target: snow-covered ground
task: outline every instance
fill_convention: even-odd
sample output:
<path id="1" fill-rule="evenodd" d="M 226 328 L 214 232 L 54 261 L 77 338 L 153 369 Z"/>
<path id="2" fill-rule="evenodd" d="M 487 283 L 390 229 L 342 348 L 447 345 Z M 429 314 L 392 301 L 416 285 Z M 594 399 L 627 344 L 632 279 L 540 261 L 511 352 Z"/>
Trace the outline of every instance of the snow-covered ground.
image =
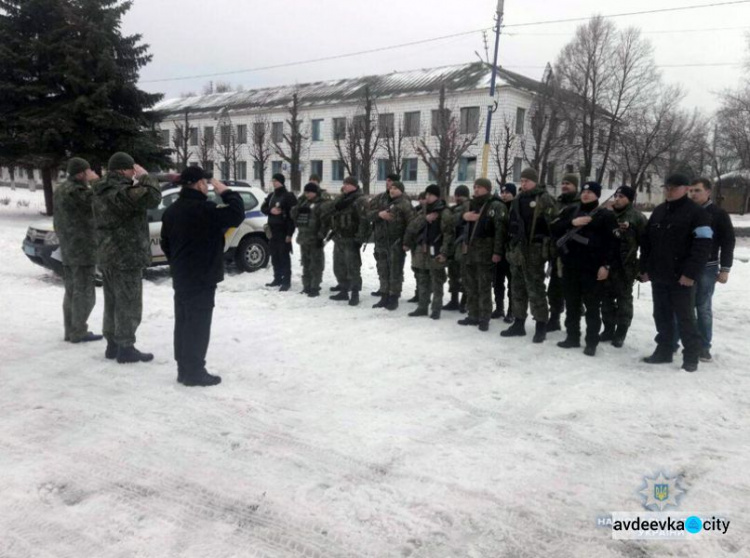
<path id="1" fill-rule="evenodd" d="M 540 346 L 523 339 L 501 339 L 499 321 L 486 333 L 456 325 L 457 313 L 445 313 L 441 321 L 407 317 L 408 303 L 394 313 L 370 309 L 376 278 L 371 246 L 364 255 L 365 297 L 360 307 L 299 296 L 298 263 L 292 292 L 265 289 L 271 271 L 228 276 L 218 292 L 208 369 L 223 376 L 222 386 L 205 389 L 180 387 L 171 357 L 172 291 L 166 270 L 149 270 L 144 288 L 144 315 L 137 346 L 157 354 L 154 364 L 121 366 L 103 358 L 104 343 L 75 346 L 62 342 L 62 281 L 26 259 L 20 247 L 28 223 L 39 219 L 39 206 L 0 208 L 0 556 L 4 558 L 45 557 L 357 557 L 556 557 L 747 556 L 750 497 L 750 346 L 750 263 L 738 261 L 727 285 L 719 285 L 715 299 L 715 361 L 690 374 L 680 371 L 678 363 L 653 368 L 639 361 L 654 348 L 649 289 L 641 286 L 633 329 L 623 349 L 602 345 L 596 359 L 555 347 L 559 333 Z M 596 517 L 611 511 L 641 511 L 643 479 L 661 471 L 682 477 L 681 510 L 722 511 L 733 523 L 724 538 L 679 542 L 612 541 L 610 531 L 596 526 Z M 100 291 L 90 328 L 101 330 L 102 296 Z M 744 239 L 737 251 L 747 260 L 750 246 Z M 325 289 L 332 284 L 332 273 L 326 269 Z M 408 277 L 405 292 L 412 293 L 413 277 Z"/>

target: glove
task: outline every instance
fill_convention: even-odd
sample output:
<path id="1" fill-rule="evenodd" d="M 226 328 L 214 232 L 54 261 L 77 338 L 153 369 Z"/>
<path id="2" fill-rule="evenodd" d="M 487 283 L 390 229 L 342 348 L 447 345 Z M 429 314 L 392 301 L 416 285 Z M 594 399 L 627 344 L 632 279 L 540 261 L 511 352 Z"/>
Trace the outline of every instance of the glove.
<path id="1" fill-rule="evenodd" d="M 318 248 L 323 248 L 325 244 L 323 239 L 318 239 L 316 244 Z"/>

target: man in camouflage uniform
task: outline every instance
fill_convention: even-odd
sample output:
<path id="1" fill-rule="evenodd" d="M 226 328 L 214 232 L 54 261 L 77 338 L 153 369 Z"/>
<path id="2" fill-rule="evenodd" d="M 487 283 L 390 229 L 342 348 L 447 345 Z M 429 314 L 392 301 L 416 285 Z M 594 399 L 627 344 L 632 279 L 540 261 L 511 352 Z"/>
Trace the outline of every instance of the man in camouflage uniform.
<path id="1" fill-rule="evenodd" d="M 93 192 L 89 186 L 90 181 L 97 180 L 98 176 L 92 171 L 88 162 L 80 158 L 71 158 L 67 165 L 68 179 L 55 190 L 53 201 L 54 213 L 54 229 L 59 239 L 62 256 L 65 291 L 63 304 L 64 322 L 64 339 L 73 343 L 97 341 L 102 339 L 103 335 L 96 335 L 89 331 L 87 321 L 95 304 L 95 236 L 92 203 Z"/>
<path id="2" fill-rule="evenodd" d="M 639 270 L 638 251 L 647 227 L 648 221 L 642 213 L 634 208 L 635 190 L 627 186 L 622 186 L 615 191 L 613 208 L 618 225 L 615 235 L 618 240 L 618 257 L 614 259 L 608 279 L 604 285 L 604 294 L 602 302 L 602 320 L 605 328 L 600 336 L 600 341 L 611 341 L 612 345 L 618 348 L 622 347 L 633 317 L 633 286 L 638 276 Z"/>
<path id="3" fill-rule="evenodd" d="M 392 311 L 398 308 L 404 278 L 403 273 L 405 258 L 405 254 L 402 248 L 404 233 L 413 216 L 413 212 L 410 201 L 404 193 L 404 185 L 399 181 L 394 181 L 386 194 L 382 195 L 373 215 L 371 211 L 375 243 L 375 254 L 380 284 L 380 292 L 384 293 L 379 301 L 372 308 L 385 308 Z"/>
<path id="4" fill-rule="evenodd" d="M 400 180 L 399 174 L 390 174 L 386 176 L 385 185 L 385 191 L 371 198 L 369 205 L 369 219 L 373 226 L 374 239 L 375 243 L 374 250 L 374 254 L 379 280 L 379 286 L 378 290 L 371 293 L 372 296 L 382 298 L 388 296 L 388 271 L 387 262 L 388 250 L 386 250 L 382 233 L 378 228 L 384 224 L 378 222 L 378 213 L 388 208 L 390 201 L 390 192 L 394 183 Z M 375 307 L 381 307 L 380 302 Z"/>
<path id="5" fill-rule="evenodd" d="M 301 293 L 313 297 L 319 296 L 323 273 L 325 266 L 324 240 L 328 231 L 324 223 L 327 209 L 333 202 L 322 199 L 319 186 L 311 181 L 304 186 L 303 194 L 299 199 L 299 203 L 292 208 L 291 215 L 297 228 L 297 242 L 300 246 L 301 257 L 303 289 Z"/>
<path id="6" fill-rule="evenodd" d="M 493 319 L 504 318 L 505 323 L 513 323 L 511 308 L 511 286 L 510 265 L 506 257 L 495 265 L 493 284 L 493 288 L 495 300 L 495 309 L 490 317 Z M 499 198 L 505 205 L 509 214 L 511 204 L 517 192 L 516 184 L 512 183 L 505 183 L 500 189 Z M 506 315 L 504 301 L 506 293 L 506 279 L 507 281 L 508 311 Z"/>
<path id="7" fill-rule="evenodd" d="M 94 185 L 93 210 L 98 243 L 97 258 L 103 276 L 104 306 L 103 334 L 107 341 L 106 358 L 115 359 L 120 363 L 150 361 L 154 356 L 149 353 L 142 353 L 135 348 L 136 332 L 142 318 L 142 272 L 151 262 L 150 239 L 147 210 L 158 206 L 162 198 L 158 181 L 135 163 L 131 156 L 119 151 L 110 158 L 106 178 Z"/>
<path id="8" fill-rule="evenodd" d="M 341 244 L 344 266 L 346 270 L 345 281 L 342 285 L 342 291 L 328 298 L 338 301 L 348 300 L 351 307 L 359 304 L 359 295 L 362 286 L 361 269 L 361 249 L 363 244 L 367 242 L 370 232 L 368 217 L 368 201 L 360 189 L 357 179 L 350 176 L 345 178 L 343 182 L 342 193 L 333 203 L 333 207 L 330 219 L 330 225 L 333 231 L 334 241 Z"/>
<path id="9" fill-rule="evenodd" d="M 507 210 L 502 201 L 491 195 L 492 184 L 488 178 L 477 178 L 474 184 L 474 196 L 470 202 L 469 209 L 462 217 L 467 224 L 466 233 L 463 243 L 464 274 L 462 278 L 467 298 L 468 316 L 458 321 L 458 325 L 477 325 L 480 331 L 488 331 L 492 308 L 492 283 L 494 272 L 494 265 L 501 261 L 505 254 L 505 238 L 507 226 Z"/>
<path id="10" fill-rule="evenodd" d="M 521 191 L 511 204 L 509 231 L 510 236 L 508 258 L 511 265 L 511 275 L 513 279 L 512 300 L 512 310 L 515 321 L 510 327 L 501 333 L 502 337 L 526 336 L 525 325 L 529 304 L 536 324 L 533 342 L 540 343 L 546 339 L 546 326 L 549 316 L 545 286 L 545 265 L 550 259 L 552 241 L 549 226 L 557 216 L 558 210 L 556 202 L 543 185 L 538 185 L 538 172 L 532 168 L 527 168 L 521 172 Z"/>
<path id="11" fill-rule="evenodd" d="M 425 212 L 417 217 L 413 226 L 408 227 L 404 240 L 403 251 L 412 250 L 412 265 L 417 271 L 417 286 L 419 297 L 418 308 L 407 315 L 412 317 L 427 316 L 431 297 L 432 299 L 430 317 L 436 320 L 440 318 L 443 298 L 443 289 L 446 279 L 446 264 L 454 249 L 455 222 L 452 210 L 440 198 L 440 188 L 436 185 L 430 185 L 425 189 L 426 199 Z"/>
<path id="12" fill-rule="evenodd" d="M 455 227 L 454 246 L 450 253 L 448 263 L 448 268 L 449 290 L 451 294 L 451 300 L 441 309 L 448 311 L 455 311 L 461 308 L 459 297 L 463 291 L 461 282 L 462 272 L 462 253 L 463 237 L 465 233 L 466 224 L 461 216 L 469 210 L 470 192 L 467 186 L 463 185 L 458 185 L 454 192 L 454 199 L 455 203 L 451 208 Z M 463 304 L 465 307 L 465 295 Z"/>
<path id="13" fill-rule="evenodd" d="M 557 331 L 561 330 L 560 317 L 565 308 L 565 303 L 562 278 L 563 270 L 562 261 L 556 249 L 553 244 L 551 252 L 552 257 L 550 261 L 551 269 L 550 277 L 547 290 L 547 295 L 550 312 L 550 318 L 547 325 L 547 332 Z M 578 190 L 579 184 L 578 175 L 571 173 L 563 175 L 561 182 L 561 193 L 557 198 L 558 206 L 561 214 L 567 207 L 580 203 L 580 198 Z"/>
<path id="14" fill-rule="evenodd" d="M 424 190 L 418 194 L 417 202 L 418 200 L 418 205 L 413 208 L 413 218 L 424 214 L 424 210 L 426 206 L 426 197 Z M 414 275 L 415 281 L 415 292 L 413 297 L 407 300 L 407 302 L 412 303 L 419 303 L 419 296 L 417 282 L 417 278 L 418 276 L 417 269 L 413 266 L 413 259 L 411 263 L 411 268 Z"/>

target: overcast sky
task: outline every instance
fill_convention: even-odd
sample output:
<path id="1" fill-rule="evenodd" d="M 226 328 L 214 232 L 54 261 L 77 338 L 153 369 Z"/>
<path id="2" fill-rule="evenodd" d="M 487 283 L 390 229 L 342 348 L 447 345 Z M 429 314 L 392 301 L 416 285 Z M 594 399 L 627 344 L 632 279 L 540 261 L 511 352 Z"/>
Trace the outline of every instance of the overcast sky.
<path id="1" fill-rule="evenodd" d="M 188 91 L 197 92 L 211 79 L 251 88 L 358 76 L 476 61 L 484 49 L 481 32 L 419 45 L 336 60 L 208 78 L 204 77 L 175 81 L 155 81 L 177 77 L 236 71 L 354 52 L 491 27 L 496 0 L 311 0 L 135 0 L 132 10 L 124 18 L 124 33 L 142 33 L 144 42 L 150 44 L 153 61 L 141 72 L 141 88 L 173 97 Z M 613 18 L 618 27 L 639 26 L 653 45 L 656 59 L 666 82 L 682 84 L 689 92 L 684 105 L 710 111 L 717 107 L 715 92 L 738 85 L 743 66 L 667 67 L 682 64 L 740 64 L 747 59 L 747 34 L 750 29 L 750 2 L 736 5 Z M 564 0 L 506 0 L 504 23 L 508 25 L 587 16 L 599 13 L 604 15 L 711 3 L 722 0 Z M 553 62 L 562 46 L 570 40 L 578 23 L 570 22 L 504 29 L 500 44 L 500 65 L 539 80 L 546 62 Z"/>

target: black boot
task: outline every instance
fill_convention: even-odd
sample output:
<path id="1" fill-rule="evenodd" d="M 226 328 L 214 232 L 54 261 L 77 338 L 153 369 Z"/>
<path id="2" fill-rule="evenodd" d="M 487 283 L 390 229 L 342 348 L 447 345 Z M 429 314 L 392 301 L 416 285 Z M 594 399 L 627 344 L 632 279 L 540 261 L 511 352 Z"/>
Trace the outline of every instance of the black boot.
<path id="1" fill-rule="evenodd" d="M 591 356 L 595 356 L 597 347 L 595 346 L 597 345 L 586 345 L 586 346 L 583 351 L 584 355 Z"/>
<path id="2" fill-rule="evenodd" d="M 446 311 L 455 311 L 459 310 L 459 294 L 456 290 L 451 293 L 451 298 L 449 302 L 441 308 Z"/>
<path id="3" fill-rule="evenodd" d="M 282 285 L 282 281 L 279 279 L 275 279 L 270 283 L 265 284 L 266 287 L 275 287 L 280 286 Z"/>
<path id="4" fill-rule="evenodd" d="M 541 343 L 546 340 L 546 335 L 548 322 L 536 321 L 536 328 L 535 333 L 532 339 L 533 343 Z"/>
<path id="5" fill-rule="evenodd" d="M 385 308 L 387 303 L 388 299 L 387 295 L 381 295 L 381 299 L 379 301 L 372 305 L 372 308 Z"/>
<path id="6" fill-rule="evenodd" d="M 463 314 L 467 313 L 466 293 L 462 293 L 460 298 L 459 307 L 459 312 Z"/>
<path id="7" fill-rule="evenodd" d="M 553 311 L 550 316 L 550 318 L 546 326 L 546 332 L 560 331 L 561 329 L 560 316 L 560 312 Z"/>
<path id="8" fill-rule="evenodd" d="M 458 324 L 464 326 L 475 326 L 479 325 L 479 320 L 471 317 L 467 317 L 457 321 Z"/>
<path id="9" fill-rule="evenodd" d="M 359 294 L 359 290 L 355 289 L 354 288 L 351 292 L 351 296 L 350 296 L 348 304 L 351 306 L 356 306 L 358 305 L 360 301 Z"/>
<path id="10" fill-rule="evenodd" d="M 599 338 L 599 342 L 605 342 L 612 341 L 615 336 L 615 326 L 605 326 L 604 330 L 600 333 Z"/>
<path id="11" fill-rule="evenodd" d="M 320 294 L 320 290 L 318 289 L 311 289 L 307 292 L 307 296 L 311 298 L 314 298 L 319 296 Z"/>
<path id="12" fill-rule="evenodd" d="M 417 309 L 407 314 L 410 317 L 418 317 L 427 316 L 428 314 L 428 310 L 424 309 L 417 308 Z"/>
<path id="13" fill-rule="evenodd" d="M 309 293 L 309 289 L 306 287 L 305 287 L 298 293 L 301 294 L 307 294 Z"/>
<path id="14" fill-rule="evenodd" d="M 415 291 L 415 295 L 411 298 L 406 301 L 409 303 L 418 303 L 419 301 L 418 293 L 419 292 Z"/>
<path id="15" fill-rule="evenodd" d="M 220 376 L 209 374 L 205 369 L 196 374 L 178 374 L 178 379 L 177 381 L 187 387 L 203 387 L 212 386 L 220 384 L 222 380 Z"/>
<path id="16" fill-rule="evenodd" d="M 580 348 L 580 338 L 569 335 L 564 340 L 557 343 L 558 347 L 567 349 L 570 348 Z"/>
<path id="17" fill-rule="evenodd" d="M 489 320 L 479 320 L 478 327 L 479 331 L 485 332 L 489 330 Z"/>
<path id="18" fill-rule="evenodd" d="M 281 292 L 285 292 L 290 290 L 290 283 L 284 282 L 280 287 L 279 291 Z"/>
<path id="19" fill-rule="evenodd" d="M 432 312 L 430 314 L 430 318 L 434 320 L 439 320 L 441 316 L 441 310 L 439 309 L 435 309 L 437 310 L 432 310 Z"/>
<path id="20" fill-rule="evenodd" d="M 660 364 L 671 363 L 673 360 L 673 356 L 671 351 L 669 348 L 663 349 L 658 346 L 652 355 L 643 358 L 642 361 L 649 364 Z"/>
<path id="21" fill-rule="evenodd" d="M 337 284 L 337 285 L 331 287 L 328 289 L 332 292 L 338 292 L 344 289 L 343 288 L 341 285 Z"/>
<path id="22" fill-rule="evenodd" d="M 514 323 L 507 329 L 501 332 L 500 335 L 503 337 L 526 336 L 525 324 L 525 320 L 515 319 Z"/>
<path id="23" fill-rule="evenodd" d="M 386 300 L 385 308 L 390 311 L 395 311 L 399 306 L 399 295 L 389 295 Z"/>
<path id="24" fill-rule="evenodd" d="M 75 340 L 71 339 L 70 342 L 75 343 L 81 343 L 97 341 L 103 339 L 103 335 L 95 334 L 91 332 L 87 332 L 82 338 Z"/>
<path id="25" fill-rule="evenodd" d="M 620 327 L 618 326 L 615 331 L 612 341 L 612 345 L 617 348 L 621 348 L 624 344 L 625 339 L 628 331 L 628 327 Z"/>
<path id="26" fill-rule="evenodd" d="M 504 322 L 510 324 L 514 323 L 515 320 L 510 310 L 508 312 L 503 319 Z"/>
<path id="27" fill-rule="evenodd" d="M 491 319 L 496 319 L 503 318 L 505 314 L 504 309 L 502 305 L 498 305 L 491 315 Z"/>
<path id="28" fill-rule="evenodd" d="M 377 291 L 371 292 L 371 296 L 376 297 L 382 297 L 380 298 L 387 296 L 387 293 L 379 290 Z"/>
<path id="29" fill-rule="evenodd" d="M 339 301 L 345 301 L 349 300 L 349 296 L 347 291 L 342 289 L 335 295 L 330 296 L 329 298 L 330 300 Z"/>
<path id="30" fill-rule="evenodd" d="M 116 359 L 118 351 L 118 347 L 117 344 L 108 341 L 106 350 L 105 351 L 105 358 L 112 360 Z"/>
<path id="31" fill-rule="evenodd" d="M 154 355 L 150 353 L 142 353 L 133 346 L 128 347 L 119 347 L 117 354 L 117 363 L 124 363 L 148 362 L 154 359 Z"/>
<path id="32" fill-rule="evenodd" d="M 682 369 L 688 372 L 696 372 L 698 369 L 698 362 L 696 361 L 690 361 L 684 360 L 686 361 L 683 361 Z"/>

